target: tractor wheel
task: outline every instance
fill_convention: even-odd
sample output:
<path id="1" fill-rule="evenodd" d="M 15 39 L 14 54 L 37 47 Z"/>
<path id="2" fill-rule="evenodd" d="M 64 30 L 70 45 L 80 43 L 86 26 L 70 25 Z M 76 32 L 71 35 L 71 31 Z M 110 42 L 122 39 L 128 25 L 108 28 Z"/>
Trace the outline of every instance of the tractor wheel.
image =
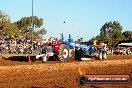
<path id="1" fill-rule="evenodd" d="M 67 62 L 69 58 L 69 50 L 66 45 L 62 44 L 59 48 L 58 54 L 59 53 L 58 55 L 59 59 L 59 61 L 63 62 Z"/>
<path id="2" fill-rule="evenodd" d="M 82 59 L 84 57 L 83 52 L 81 49 L 75 49 L 75 59 L 79 61 L 81 61 L 81 57 Z"/>

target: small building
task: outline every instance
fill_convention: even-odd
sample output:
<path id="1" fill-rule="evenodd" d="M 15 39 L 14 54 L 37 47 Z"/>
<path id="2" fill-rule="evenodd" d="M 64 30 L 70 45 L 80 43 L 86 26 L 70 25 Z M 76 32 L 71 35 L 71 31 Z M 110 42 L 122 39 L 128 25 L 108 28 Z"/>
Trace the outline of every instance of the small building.
<path id="1" fill-rule="evenodd" d="M 132 38 L 131 40 L 127 40 L 119 41 L 118 44 L 119 47 L 132 47 Z"/>
<path id="2" fill-rule="evenodd" d="M 117 46 L 118 44 L 118 47 L 121 47 L 122 48 L 122 52 L 126 51 L 127 52 L 131 53 L 132 51 L 132 39 L 130 40 L 125 40 L 118 42 Z"/>

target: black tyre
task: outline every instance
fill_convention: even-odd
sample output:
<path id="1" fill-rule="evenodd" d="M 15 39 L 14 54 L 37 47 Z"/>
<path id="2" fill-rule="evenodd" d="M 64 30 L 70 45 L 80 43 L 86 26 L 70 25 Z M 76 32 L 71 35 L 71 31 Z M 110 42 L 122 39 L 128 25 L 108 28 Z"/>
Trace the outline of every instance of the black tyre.
<path id="1" fill-rule="evenodd" d="M 81 61 L 81 57 L 82 59 L 84 57 L 83 52 L 81 49 L 75 49 L 75 59 L 79 61 Z"/>
<path id="2" fill-rule="evenodd" d="M 69 58 L 69 50 L 66 45 L 62 44 L 59 48 L 58 54 L 59 60 L 59 61 L 63 62 L 67 62 Z"/>

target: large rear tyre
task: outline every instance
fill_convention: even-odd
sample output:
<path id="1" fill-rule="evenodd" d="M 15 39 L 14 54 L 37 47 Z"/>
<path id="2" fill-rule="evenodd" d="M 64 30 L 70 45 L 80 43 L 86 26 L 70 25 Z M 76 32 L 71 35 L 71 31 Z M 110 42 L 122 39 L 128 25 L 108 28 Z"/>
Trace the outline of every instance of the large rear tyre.
<path id="1" fill-rule="evenodd" d="M 83 52 L 81 49 L 75 49 L 75 59 L 79 61 L 81 61 L 81 57 L 82 59 L 84 57 Z"/>
<path id="2" fill-rule="evenodd" d="M 66 45 L 62 44 L 59 48 L 58 54 L 59 53 L 58 55 L 59 59 L 59 61 L 63 62 L 67 62 L 69 58 L 69 50 Z"/>

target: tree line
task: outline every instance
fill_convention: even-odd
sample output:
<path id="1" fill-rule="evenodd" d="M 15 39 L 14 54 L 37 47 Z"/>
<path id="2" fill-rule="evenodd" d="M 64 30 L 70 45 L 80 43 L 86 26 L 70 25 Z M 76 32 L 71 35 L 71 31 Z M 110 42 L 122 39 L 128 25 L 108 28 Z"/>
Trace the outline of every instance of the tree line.
<path id="1" fill-rule="evenodd" d="M 33 20 L 34 29 L 36 30 L 32 30 L 32 17 L 32 16 L 28 17 L 23 17 L 19 20 L 15 22 L 12 23 L 10 20 L 10 18 L 7 14 L 2 12 L 1 10 L 0 13 L 0 36 L 13 36 L 11 35 L 18 36 L 16 37 L 22 36 L 26 38 L 31 38 L 32 36 L 32 31 L 33 31 L 33 38 L 42 38 L 42 34 L 43 35 L 47 33 L 47 29 L 46 31 L 45 28 L 41 27 L 43 26 L 43 19 L 36 16 L 34 16 L 33 17 L 34 22 Z M 89 40 L 89 42 L 92 42 L 95 38 L 98 41 L 103 41 L 103 42 L 108 44 L 108 46 L 115 46 L 119 41 L 123 40 L 132 39 L 132 31 L 128 31 L 122 32 L 123 31 L 123 27 L 121 25 L 119 21 L 109 21 L 111 22 L 107 22 L 101 27 L 100 32 L 100 34 L 96 36 Z M 84 39 L 82 38 L 81 38 L 76 41 L 81 41 Z"/>
<path id="2" fill-rule="evenodd" d="M 94 42 L 92 41 L 96 39 L 98 41 L 102 41 L 107 44 L 109 45 L 107 46 L 115 46 L 119 41 L 126 40 L 132 40 L 132 31 L 127 31 L 121 32 L 123 31 L 123 27 L 121 25 L 119 21 L 114 21 L 112 22 L 111 20 L 110 22 L 106 22 L 101 28 L 100 30 L 100 34 L 95 37 L 94 37 L 88 41 L 90 42 Z"/>
<path id="3" fill-rule="evenodd" d="M 15 22 L 12 23 L 10 19 L 9 15 L 8 15 L 5 13 L 1 11 L 0 12 L 0 35 L 3 36 L 12 36 L 12 35 L 17 37 L 22 36 L 29 39 L 30 38 L 32 37 L 32 31 L 33 33 L 33 38 L 42 38 L 42 34 L 43 35 L 47 33 L 47 30 L 41 26 L 43 26 L 43 19 L 36 16 L 33 16 L 33 20 L 34 30 L 32 30 L 32 16 L 28 17 L 23 17 L 19 20 Z"/>

